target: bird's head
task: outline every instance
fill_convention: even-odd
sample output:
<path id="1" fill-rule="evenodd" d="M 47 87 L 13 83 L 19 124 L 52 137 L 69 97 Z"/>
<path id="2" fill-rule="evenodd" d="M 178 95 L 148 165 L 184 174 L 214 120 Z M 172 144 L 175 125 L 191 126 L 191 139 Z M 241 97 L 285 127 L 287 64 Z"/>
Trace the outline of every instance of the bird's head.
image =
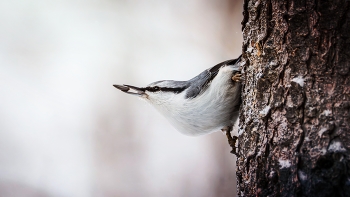
<path id="1" fill-rule="evenodd" d="M 141 98 L 156 106 L 161 106 L 163 105 L 174 101 L 177 100 L 177 97 L 181 97 L 188 86 L 188 82 L 184 81 L 179 81 L 166 80 L 162 81 L 159 81 L 152 83 L 145 87 L 137 87 L 129 85 L 113 85 L 113 86 L 122 91 L 128 94 L 129 94 L 140 97 Z"/>

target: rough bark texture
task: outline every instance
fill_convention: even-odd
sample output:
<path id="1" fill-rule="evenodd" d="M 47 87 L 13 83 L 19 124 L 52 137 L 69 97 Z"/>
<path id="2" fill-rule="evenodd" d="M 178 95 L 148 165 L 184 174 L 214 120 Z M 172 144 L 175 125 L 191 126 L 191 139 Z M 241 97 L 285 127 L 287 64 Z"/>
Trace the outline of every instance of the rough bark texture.
<path id="1" fill-rule="evenodd" d="M 265 1 L 257 0 L 245 0 L 244 5 L 243 34 L 244 38 L 243 53 L 245 63 L 243 70 L 246 81 L 242 93 L 243 103 L 240 118 L 239 141 L 237 164 L 238 196 L 350 196 L 350 54 L 350 20 L 349 1 L 333 0 L 293 0 L 285 1 L 269 0 Z"/>

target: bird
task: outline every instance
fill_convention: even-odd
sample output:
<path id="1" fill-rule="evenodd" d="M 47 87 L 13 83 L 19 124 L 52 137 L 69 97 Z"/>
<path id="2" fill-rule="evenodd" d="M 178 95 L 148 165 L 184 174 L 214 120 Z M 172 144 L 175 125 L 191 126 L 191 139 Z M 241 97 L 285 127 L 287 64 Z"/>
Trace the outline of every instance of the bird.
<path id="1" fill-rule="evenodd" d="M 232 137 L 230 133 L 235 122 L 238 118 L 239 110 L 241 103 L 241 90 L 243 78 L 241 72 L 241 68 L 240 64 L 241 58 L 241 54 L 238 58 L 225 61 L 205 70 L 198 75 L 191 79 L 186 81 L 164 80 L 154 82 L 144 87 L 138 87 L 130 85 L 121 85 L 113 84 L 114 87 L 128 94 L 136 96 L 146 101 L 153 106 L 174 126 L 176 130 L 183 134 L 191 136 L 198 136 L 211 133 L 220 130 L 226 133 L 229 143 L 232 148 L 231 152 L 237 155 L 236 150 L 236 136 Z"/>

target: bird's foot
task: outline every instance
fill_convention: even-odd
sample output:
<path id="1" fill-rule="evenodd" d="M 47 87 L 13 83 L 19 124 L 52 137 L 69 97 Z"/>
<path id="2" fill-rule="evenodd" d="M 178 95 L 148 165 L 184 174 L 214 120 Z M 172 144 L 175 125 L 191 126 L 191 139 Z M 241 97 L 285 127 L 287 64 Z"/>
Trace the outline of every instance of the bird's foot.
<path id="1" fill-rule="evenodd" d="M 238 72 L 234 74 L 231 79 L 236 82 L 241 82 L 245 79 L 241 76 L 243 75 L 239 72 Z"/>
<path id="2" fill-rule="evenodd" d="M 222 132 L 225 132 L 228 140 L 228 142 L 232 149 L 230 153 L 234 154 L 238 157 L 239 156 L 237 152 L 236 144 L 238 137 L 236 136 L 231 136 L 231 132 L 233 127 L 231 126 L 227 126 L 223 128 L 222 127 Z"/>

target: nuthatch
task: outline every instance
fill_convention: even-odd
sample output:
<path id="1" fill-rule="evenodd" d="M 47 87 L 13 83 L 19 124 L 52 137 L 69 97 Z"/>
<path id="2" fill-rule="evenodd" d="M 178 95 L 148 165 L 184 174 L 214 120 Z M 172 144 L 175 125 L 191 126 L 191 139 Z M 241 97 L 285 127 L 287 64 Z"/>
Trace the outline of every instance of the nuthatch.
<path id="1" fill-rule="evenodd" d="M 145 87 L 137 87 L 129 85 L 112 85 L 125 93 L 138 96 L 148 102 L 167 118 L 172 125 L 180 132 L 187 135 L 196 136 L 213 132 L 219 130 L 225 131 L 230 144 L 233 148 L 232 153 L 236 154 L 235 147 L 236 135 L 232 138 L 230 134 L 233 125 L 237 119 L 241 102 L 241 86 L 240 61 L 241 55 L 236 59 L 230 60 L 220 63 L 215 66 L 204 71 L 197 76 L 187 81 L 181 81 L 165 80 L 152 83 Z"/>

